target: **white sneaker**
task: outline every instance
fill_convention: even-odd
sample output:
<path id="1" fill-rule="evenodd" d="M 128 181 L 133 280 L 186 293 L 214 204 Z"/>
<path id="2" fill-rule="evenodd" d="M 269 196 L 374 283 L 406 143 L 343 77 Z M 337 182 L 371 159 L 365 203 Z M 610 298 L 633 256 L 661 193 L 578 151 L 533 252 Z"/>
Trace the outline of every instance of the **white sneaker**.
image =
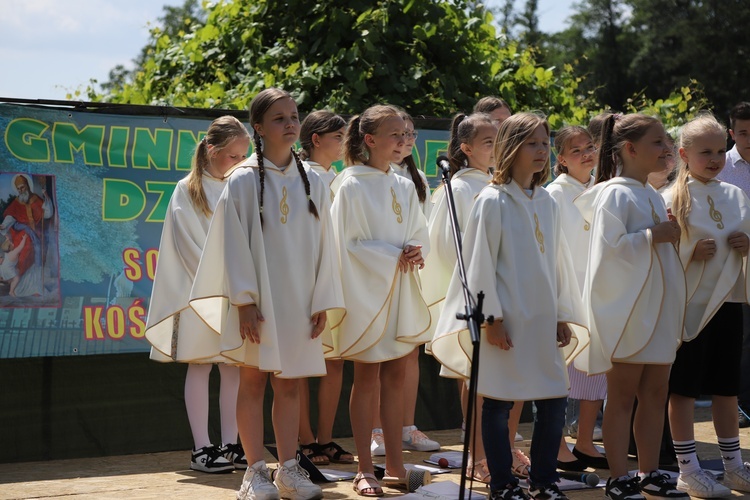
<path id="1" fill-rule="evenodd" d="M 386 453 L 383 434 L 381 429 L 374 429 L 371 436 L 371 456 L 385 456 Z"/>
<path id="2" fill-rule="evenodd" d="M 278 489 L 281 498 L 295 500 L 317 500 L 323 498 L 323 493 L 321 488 L 313 483 L 309 478 L 309 474 L 300 465 L 295 459 L 286 462 L 280 466 L 275 475 L 274 483 Z"/>
<path id="3" fill-rule="evenodd" d="M 440 443 L 430 439 L 414 425 L 404 428 L 405 432 L 402 434 L 403 450 L 414 450 L 423 452 L 432 451 L 438 451 L 440 448 Z"/>
<path id="4" fill-rule="evenodd" d="M 279 500 L 279 492 L 271 479 L 270 472 L 265 463 L 262 461 L 255 463 L 252 467 L 248 467 L 244 474 L 242 485 L 236 496 L 237 500 Z"/>
<path id="5" fill-rule="evenodd" d="M 729 489 L 746 492 L 750 492 L 750 463 L 744 463 L 743 467 L 730 471 L 726 471 L 724 475 L 724 483 Z"/>
<path id="6" fill-rule="evenodd" d="M 718 498 L 731 496 L 731 490 L 717 481 L 712 475 L 701 469 L 692 473 L 680 473 L 677 480 L 677 489 L 687 493 L 692 497 L 701 498 Z"/>
<path id="7" fill-rule="evenodd" d="M 514 437 L 514 441 L 517 442 L 523 441 L 524 440 L 523 436 L 519 433 L 517 431 Z"/>

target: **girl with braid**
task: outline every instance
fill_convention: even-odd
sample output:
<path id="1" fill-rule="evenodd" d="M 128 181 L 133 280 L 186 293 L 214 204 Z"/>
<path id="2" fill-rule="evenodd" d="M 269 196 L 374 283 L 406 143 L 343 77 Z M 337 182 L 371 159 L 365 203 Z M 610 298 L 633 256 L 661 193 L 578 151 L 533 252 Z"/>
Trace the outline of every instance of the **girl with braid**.
<path id="1" fill-rule="evenodd" d="M 151 359 L 161 362 L 188 362 L 184 391 L 185 406 L 194 442 L 190 469 L 211 473 L 220 472 L 247 467 L 242 447 L 237 441 L 236 406 L 239 382 L 239 369 L 222 352 L 221 339 L 199 319 L 188 306 L 189 293 L 199 262 L 213 212 L 225 186 L 224 175 L 234 165 L 245 159 L 249 148 L 250 138 L 245 126 L 233 116 L 223 116 L 213 121 L 197 146 L 190 173 L 178 183 L 172 195 L 164 222 L 147 324 L 146 339 L 152 344 Z M 214 363 L 218 364 L 221 379 L 219 400 L 223 446 L 212 445 L 208 431 L 209 409 L 209 379 Z"/>
<path id="2" fill-rule="evenodd" d="M 239 430 L 249 464 L 238 496 L 239 500 L 289 498 L 302 500 L 322 498 L 322 491 L 299 465 L 296 456 L 299 421 L 299 379 L 326 374 L 321 334 L 326 324 L 328 310 L 344 309 L 329 209 L 330 192 L 316 174 L 306 171 L 301 160 L 292 148 L 299 135 L 300 126 L 296 104 L 288 92 L 269 87 L 251 101 L 250 113 L 255 153 L 231 173 L 213 219 L 192 293 L 192 306 L 221 336 L 229 347 L 223 353 L 241 365 L 238 410 Z M 280 463 L 273 482 L 263 459 L 263 399 L 269 371 L 274 394 L 272 419 Z M 217 311 L 227 311 L 226 317 L 218 317 Z"/>
<path id="3" fill-rule="evenodd" d="M 375 381 L 380 379 L 380 400 L 389 403 L 380 405 L 386 452 L 385 483 L 412 491 L 430 479 L 429 472 L 405 469 L 402 455 L 403 397 L 406 360 L 411 351 L 427 341 L 430 322 L 429 310 L 423 300 L 417 271 L 422 267 L 429 243 L 426 224 L 413 183 L 394 173 L 391 164 L 404 158 L 405 138 L 405 123 L 400 111 L 392 106 L 378 105 L 351 119 L 344 143 L 345 170 L 333 181 L 334 200 L 332 214 L 340 258 L 342 283 L 347 300 L 347 314 L 332 335 L 342 358 L 354 360 L 354 381 L 350 401 L 350 416 L 359 463 L 353 489 L 361 496 L 382 496 L 383 492 L 373 473 L 373 465 L 369 447 L 373 422 Z"/>
<path id="4" fill-rule="evenodd" d="M 335 418 L 339 403 L 342 385 L 344 362 L 338 355 L 333 346 L 330 330 L 327 326 L 322 334 L 327 375 L 321 378 L 318 390 L 318 417 L 317 438 L 310 421 L 309 386 L 307 379 L 300 379 L 300 425 L 299 438 L 301 451 L 317 466 L 333 463 L 353 463 L 354 456 L 332 440 L 332 435 Z M 336 173 L 331 165 L 342 158 L 342 144 L 346 129 L 346 121 L 340 116 L 324 109 L 310 113 L 301 124 L 300 142 L 302 147 L 299 154 L 306 167 L 318 174 L 328 189 Z"/>

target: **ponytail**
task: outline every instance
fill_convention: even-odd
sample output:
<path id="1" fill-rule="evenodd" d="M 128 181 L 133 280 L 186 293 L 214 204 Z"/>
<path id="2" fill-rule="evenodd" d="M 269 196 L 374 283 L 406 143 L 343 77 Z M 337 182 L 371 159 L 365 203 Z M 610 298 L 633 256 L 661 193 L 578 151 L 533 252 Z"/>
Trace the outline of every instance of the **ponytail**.
<path id="1" fill-rule="evenodd" d="M 350 119 L 344 141 L 343 147 L 344 159 L 347 166 L 365 163 L 366 159 L 364 152 L 364 137 L 360 130 L 361 115 L 355 115 Z"/>
<path id="2" fill-rule="evenodd" d="M 414 160 L 413 155 L 410 155 L 404 158 L 403 162 L 406 166 L 409 173 L 415 185 L 415 187 L 420 203 L 424 203 L 426 199 L 427 195 L 426 187 L 420 174 L 419 175 L 419 170 Z"/>
<path id="3" fill-rule="evenodd" d="M 451 129 L 448 148 L 448 157 L 450 168 L 449 177 L 452 178 L 454 174 L 468 165 L 468 157 L 461 148 L 461 141 L 459 137 L 459 133 L 458 128 L 460 124 L 467 116 L 465 113 L 458 113 L 453 119 L 451 125 Z"/>
<path id="4" fill-rule="evenodd" d="M 207 142 L 205 138 L 199 141 L 193 160 L 191 171 L 188 175 L 187 182 L 188 194 L 194 207 L 206 217 L 210 217 L 212 213 L 206 197 L 202 182 L 202 177 L 209 163 Z"/>
<path id="5" fill-rule="evenodd" d="M 692 199 L 690 195 L 688 184 L 689 170 L 687 163 L 681 162 L 676 181 L 671 189 L 672 195 L 672 203 L 671 210 L 679 225 L 681 230 L 686 236 L 689 235 L 689 228 L 687 219 L 692 207 Z"/>
<path id="6" fill-rule="evenodd" d="M 600 141 L 601 147 L 596 175 L 595 183 L 605 182 L 616 176 L 617 158 L 615 148 L 616 144 L 614 140 L 614 127 L 617 115 L 611 114 L 605 118 L 602 128 Z"/>

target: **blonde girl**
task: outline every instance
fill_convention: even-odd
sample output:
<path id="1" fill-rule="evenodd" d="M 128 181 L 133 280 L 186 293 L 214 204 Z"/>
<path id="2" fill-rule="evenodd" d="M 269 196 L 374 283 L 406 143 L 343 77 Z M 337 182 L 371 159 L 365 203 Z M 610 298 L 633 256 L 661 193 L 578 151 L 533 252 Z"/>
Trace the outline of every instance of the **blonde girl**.
<path id="1" fill-rule="evenodd" d="M 334 342 L 343 359 L 354 360 L 354 381 L 350 401 L 350 414 L 359 463 L 353 489 L 361 496 L 381 496 L 383 492 L 373 474 L 373 466 L 369 448 L 375 408 L 373 392 L 376 379 L 380 379 L 380 400 L 389 402 L 380 406 L 386 454 L 386 484 L 414 489 L 429 480 L 429 474 L 404 468 L 402 455 L 403 391 L 407 355 L 426 341 L 430 320 L 429 311 L 422 298 L 417 272 L 423 265 L 429 242 L 425 220 L 413 182 L 395 174 L 390 164 L 403 158 L 406 145 L 404 120 L 399 109 L 379 104 L 350 120 L 344 144 L 345 169 L 335 180 L 333 186 L 335 197 L 332 209 L 341 264 L 341 273 L 348 312 L 334 332 Z"/>
<path id="2" fill-rule="evenodd" d="M 679 248 L 687 279 L 689 300 L 686 317 L 686 341 L 679 349 L 670 375 L 669 420 L 680 471 L 676 488 L 701 499 L 732 495 L 730 489 L 750 493 L 750 470 L 743 464 L 740 448 L 737 396 L 739 392 L 743 326 L 742 303 L 748 303 L 748 275 L 743 269 L 743 260 L 747 254 L 750 229 L 750 201 L 740 188 L 720 181 L 715 177 L 724 169 L 726 152 L 726 129 L 709 113 L 689 121 L 682 129 L 680 139 L 678 177 L 672 189 L 664 197 L 682 229 Z M 695 399 L 701 395 L 712 395 L 712 415 L 725 472 L 723 484 L 701 469 L 697 456 L 693 425 Z"/>
<path id="3" fill-rule="evenodd" d="M 450 180 L 457 215 L 460 235 L 464 233 L 474 201 L 481 190 L 488 185 L 492 177 L 490 170 L 494 163 L 494 143 L 498 128 L 488 114 L 476 113 L 468 116 L 460 112 L 453 118 L 448 149 L 448 156 L 451 169 Z M 422 273 L 424 296 L 429 306 L 433 320 L 433 332 L 442 309 L 443 303 L 457 260 L 445 189 L 441 185 L 433 195 L 434 208 L 428 223 L 431 252 L 427 258 L 425 269 Z M 480 432 L 476 432 L 469 441 L 472 460 L 467 469 L 469 477 L 488 484 L 490 478 Z M 440 374 L 446 377 L 457 378 L 464 412 L 467 401 L 466 382 L 462 373 L 453 372 L 443 367 Z M 477 398 L 476 423 L 471 424 L 475 431 L 481 429 L 481 398 Z"/>
<path id="4" fill-rule="evenodd" d="M 348 464 L 353 462 L 353 455 L 331 439 L 341 391 L 344 363 L 334 351 L 330 330 L 328 325 L 321 334 L 326 356 L 326 376 L 320 378 L 318 389 L 318 419 L 317 438 L 313 431 L 310 419 L 309 388 L 307 379 L 300 379 L 300 430 L 299 435 L 301 451 L 316 465 L 326 465 L 331 462 Z M 328 188 L 336 174 L 332 164 L 342 158 L 342 145 L 346 127 L 346 121 L 338 115 L 326 110 L 318 110 L 307 115 L 301 124 L 299 155 L 306 167 L 316 173 Z"/>
<path id="5" fill-rule="evenodd" d="M 185 403 L 194 443 L 190 469 L 206 472 L 222 472 L 236 468 L 248 468 L 238 436 L 236 406 L 239 381 L 239 368 L 225 364 L 232 361 L 222 354 L 220 338 L 198 318 L 188 306 L 189 296 L 214 209 L 225 186 L 224 175 L 232 166 L 245 159 L 249 147 L 250 137 L 244 125 L 233 116 L 223 116 L 213 121 L 196 148 L 190 173 L 178 182 L 170 200 L 163 228 L 147 324 L 146 337 L 152 345 L 151 359 L 162 362 L 188 362 L 184 391 Z M 222 445 L 212 445 L 208 431 L 209 405 L 209 377 L 214 363 L 218 364 L 221 381 L 219 395 Z"/>
<path id="6" fill-rule="evenodd" d="M 658 119 L 640 114 L 610 115 L 604 120 L 596 186 L 578 197 L 575 202 L 591 226 L 589 258 L 584 293 L 591 331 L 591 344 L 587 353 L 576 358 L 576 367 L 591 374 L 607 373 L 608 400 L 603 420 L 603 435 L 611 477 L 607 483 L 605 494 L 610 499 L 640 499 L 646 493 L 653 497 L 678 498 L 684 496 L 657 471 L 670 367 L 681 340 L 685 307 L 684 275 L 675 247 L 680 235 L 679 225 L 669 218 L 661 197 L 647 182 L 648 174 L 664 169 L 670 152 L 665 130 Z M 636 396 L 638 400 L 633 429 L 638 450 L 639 474 L 632 478 L 628 475 L 627 460 L 631 417 Z"/>
<path id="7" fill-rule="evenodd" d="M 594 183 L 592 173 L 598 159 L 596 147 L 588 130 L 580 126 L 565 126 L 556 132 L 555 138 L 556 162 L 554 169 L 555 179 L 545 188 L 557 202 L 561 212 L 563 227 L 570 249 L 579 288 L 583 290 L 588 254 L 590 227 L 573 203 L 574 199 Z M 606 375 L 588 376 L 571 365 L 567 368 L 571 386 L 569 397 L 580 401 L 580 411 L 576 444 L 571 453 L 563 440 L 559 452 L 559 468 L 566 470 L 582 470 L 589 466 L 601 469 L 607 469 L 607 461 L 593 444 L 593 435 L 598 413 L 606 396 Z"/>
<path id="8" fill-rule="evenodd" d="M 404 449 L 420 451 L 436 451 L 440 449 L 440 444 L 426 436 L 415 424 L 415 413 L 420 379 L 419 360 L 420 349 L 416 349 L 408 355 L 405 376 L 404 399 L 404 416 L 402 432 L 402 445 Z M 426 176 L 423 171 L 418 168 L 413 155 L 413 150 L 418 133 L 415 129 L 414 121 L 410 115 L 404 111 L 400 110 L 405 123 L 403 158 L 401 162 L 391 162 L 391 167 L 395 173 L 413 182 L 419 201 L 421 209 L 427 219 L 430 215 L 432 204 L 430 197 L 430 189 Z M 377 411 L 374 417 L 374 426 L 371 437 L 371 453 L 376 456 L 385 455 L 385 447 L 381 423 Z M 373 404 L 377 408 L 380 404 L 379 395 L 380 391 L 376 388 L 374 395 L 376 399 Z"/>
<path id="9" fill-rule="evenodd" d="M 322 499 L 322 490 L 312 482 L 296 460 L 299 423 L 299 378 L 325 375 L 325 366 L 321 334 L 326 324 L 327 311 L 341 309 L 343 302 L 329 212 L 330 192 L 316 174 L 307 171 L 292 147 L 299 137 L 300 126 L 296 104 L 288 92 L 272 88 L 260 92 L 251 102 L 250 113 L 255 153 L 231 174 L 214 216 L 192 294 L 192 306 L 227 342 L 235 341 L 235 348 L 224 352 L 242 365 L 237 414 L 249 466 L 238 494 L 239 499 L 273 498 Z M 280 466 L 272 482 L 263 457 L 263 399 L 269 371 L 274 394 L 272 418 Z M 217 311 L 225 311 L 228 300 L 228 317 L 217 317 Z"/>
<path id="10" fill-rule="evenodd" d="M 582 327 L 584 313 L 563 233 L 557 204 L 541 186 L 549 175 L 549 127 L 545 117 L 532 113 L 519 113 L 505 120 L 499 129 L 494 154 L 496 165 L 491 185 L 480 192 L 470 213 L 463 241 L 463 255 L 466 265 L 466 279 L 473 294 L 484 290 L 484 315 L 495 317 L 493 322 L 483 324 L 481 338 L 482 359 L 479 364 L 478 393 L 483 396 L 482 433 L 490 476 L 491 498 L 528 499 L 511 470 L 513 460 L 508 425 L 510 411 L 515 401 L 534 400 L 537 408 L 531 448 L 530 495 L 537 498 L 566 499 L 557 486 L 556 457 L 564 423 L 568 384 L 564 358 L 560 347 L 586 346 L 586 329 Z M 466 324 L 455 317 L 456 311 L 463 310 L 463 296 L 458 273 L 454 272 L 432 346 L 434 356 L 449 369 L 459 372 L 469 367 L 466 354 L 471 352 Z M 577 331 L 573 338 L 571 327 Z"/>

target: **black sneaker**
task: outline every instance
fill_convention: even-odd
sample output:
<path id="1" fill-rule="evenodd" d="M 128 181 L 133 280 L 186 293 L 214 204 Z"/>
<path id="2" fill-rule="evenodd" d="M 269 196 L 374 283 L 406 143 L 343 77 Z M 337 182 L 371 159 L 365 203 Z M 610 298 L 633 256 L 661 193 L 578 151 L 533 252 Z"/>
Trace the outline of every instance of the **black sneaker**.
<path id="1" fill-rule="evenodd" d="M 641 493 L 639 485 L 640 481 L 638 477 L 632 478 L 612 478 L 608 479 L 605 488 L 605 497 L 611 500 L 645 500 L 645 497 Z"/>
<path id="2" fill-rule="evenodd" d="M 190 467 L 193 470 L 210 473 L 217 473 L 233 471 L 235 468 L 234 464 L 225 458 L 222 453 L 222 448 L 213 445 L 209 445 L 198 450 L 193 450 Z"/>
<path id="3" fill-rule="evenodd" d="M 529 500 L 529 497 L 519 485 L 508 484 L 504 489 L 496 490 L 492 490 L 490 494 L 490 500 Z"/>
<path id="4" fill-rule="evenodd" d="M 640 489 L 642 493 L 651 497 L 666 498 L 681 498 L 690 499 L 688 493 L 678 490 L 676 485 L 676 481 L 673 482 L 668 474 L 664 474 L 657 471 L 652 471 L 640 480 Z"/>
<path id="5" fill-rule="evenodd" d="M 529 489 L 529 496 L 534 499 L 541 500 L 568 500 L 568 497 L 562 493 L 556 484 L 551 484 L 542 486 L 535 485 L 531 485 Z"/>
<path id="6" fill-rule="evenodd" d="M 739 420 L 739 427 L 741 428 L 745 428 L 750 427 L 750 417 L 746 411 L 741 407 L 743 406 L 738 406 Z"/>
<path id="7" fill-rule="evenodd" d="M 228 444 L 223 446 L 221 450 L 224 457 L 233 464 L 236 469 L 247 469 L 248 466 L 244 450 L 240 442 L 235 444 Z"/>

